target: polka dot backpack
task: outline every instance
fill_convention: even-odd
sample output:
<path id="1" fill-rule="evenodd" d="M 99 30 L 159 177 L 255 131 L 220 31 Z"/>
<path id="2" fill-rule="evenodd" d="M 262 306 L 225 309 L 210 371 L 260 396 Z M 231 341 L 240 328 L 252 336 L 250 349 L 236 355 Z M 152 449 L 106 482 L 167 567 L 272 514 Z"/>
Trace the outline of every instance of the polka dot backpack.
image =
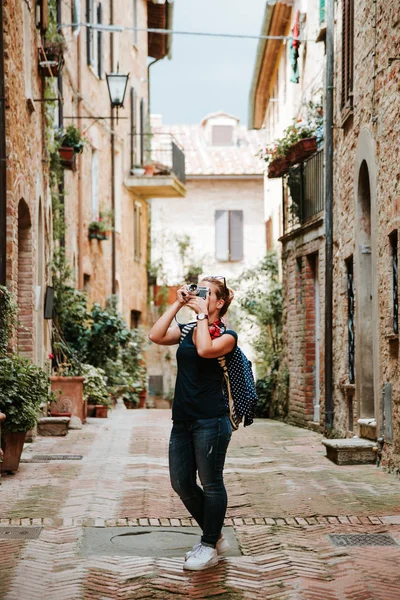
<path id="1" fill-rule="evenodd" d="M 245 427 L 251 425 L 254 419 L 254 413 L 256 405 L 258 401 L 252 369 L 252 364 L 240 348 L 236 346 L 233 352 L 227 356 L 219 357 L 218 360 L 224 374 L 223 391 L 227 406 L 229 409 L 230 418 L 233 430 L 237 430 L 241 422 Z M 196 323 L 190 323 L 182 327 L 180 343 L 191 329 L 196 326 Z M 221 327 L 221 333 L 225 331 L 225 327 Z"/>
<path id="2" fill-rule="evenodd" d="M 258 401 L 252 369 L 251 363 L 240 348 L 237 345 L 235 349 L 229 357 L 219 357 L 218 360 L 224 372 L 224 385 L 223 389 L 225 398 L 229 408 L 231 424 L 234 430 L 238 429 L 241 422 L 243 422 L 244 427 L 251 425 L 254 419 L 254 413 L 256 405 Z"/>

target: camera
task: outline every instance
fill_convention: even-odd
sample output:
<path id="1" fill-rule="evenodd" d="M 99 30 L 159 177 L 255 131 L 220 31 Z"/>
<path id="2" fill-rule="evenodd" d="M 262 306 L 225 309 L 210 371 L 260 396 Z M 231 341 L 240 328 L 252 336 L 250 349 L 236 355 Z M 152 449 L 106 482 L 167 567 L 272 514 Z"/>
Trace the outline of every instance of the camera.
<path id="1" fill-rule="evenodd" d="M 198 296 L 204 299 L 206 299 L 207 296 L 209 292 L 209 288 L 207 287 L 199 286 L 193 283 L 188 285 L 188 290 L 190 294 Z"/>

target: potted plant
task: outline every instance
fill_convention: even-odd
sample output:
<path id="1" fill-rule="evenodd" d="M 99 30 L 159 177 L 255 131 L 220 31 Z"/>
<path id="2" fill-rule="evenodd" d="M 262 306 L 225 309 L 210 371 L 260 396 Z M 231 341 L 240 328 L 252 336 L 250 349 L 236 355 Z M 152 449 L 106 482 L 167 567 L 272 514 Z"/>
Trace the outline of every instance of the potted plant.
<path id="1" fill-rule="evenodd" d="M 53 390 L 49 397 L 50 409 L 49 407 L 50 416 L 55 417 L 66 417 L 70 418 L 72 416 L 72 412 L 73 404 L 71 398 L 67 397 L 63 397 L 61 390 L 58 390 L 59 398 Z"/>
<path id="2" fill-rule="evenodd" d="M 49 379 L 45 371 L 28 360 L 17 355 L 2 355 L 0 359 L 0 412 L 5 414 L 6 418 L 2 426 L 1 441 L 1 446 L 4 453 L 3 461 L 0 465 L 1 470 L 10 473 L 17 471 L 27 432 L 35 426 L 37 422 L 40 406 L 48 402 Z"/>
<path id="3" fill-rule="evenodd" d="M 145 166 L 144 164 L 145 174 L 147 176 L 153 176 L 155 172 L 155 165 L 153 164 L 146 164 Z"/>
<path id="4" fill-rule="evenodd" d="M 135 176 L 143 176 L 145 173 L 145 168 L 140 164 L 136 164 L 131 170 L 131 174 Z"/>
<path id="5" fill-rule="evenodd" d="M 136 389 L 134 385 L 132 385 L 132 387 L 126 391 L 124 393 L 123 398 L 123 402 L 124 404 L 127 409 L 132 409 L 136 408 L 139 404 L 139 393 L 137 389 Z"/>
<path id="6" fill-rule="evenodd" d="M 81 130 L 71 124 L 63 131 L 59 132 L 58 136 L 60 145 L 58 150 L 59 152 L 61 165 L 72 170 L 76 170 L 76 154 L 82 153 L 87 142 L 87 140 Z"/>
<path id="7" fill-rule="evenodd" d="M 102 368 L 95 367 L 89 364 L 83 364 L 81 367 L 81 372 L 85 379 L 84 382 L 84 396 L 87 402 L 87 410 L 89 416 L 98 416 L 98 412 L 97 408 L 99 405 L 108 407 L 110 405 L 110 401 L 107 386 L 107 379 L 105 376 L 105 372 Z"/>
<path id="8" fill-rule="evenodd" d="M 89 239 L 97 239 L 101 241 L 108 239 L 108 229 L 106 225 L 103 221 L 101 217 L 98 218 L 100 219 L 90 222 L 88 228 L 88 233 Z"/>
<path id="9" fill-rule="evenodd" d="M 201 265 L 192 263 L 187 266 L 186 272 L 184 278 L 185 276 L 185 282 L 190 283 L 195 283 L 197 284 L 199 280 L 199 276 L 201 275 L 203 271 L 203 267 Z"/>

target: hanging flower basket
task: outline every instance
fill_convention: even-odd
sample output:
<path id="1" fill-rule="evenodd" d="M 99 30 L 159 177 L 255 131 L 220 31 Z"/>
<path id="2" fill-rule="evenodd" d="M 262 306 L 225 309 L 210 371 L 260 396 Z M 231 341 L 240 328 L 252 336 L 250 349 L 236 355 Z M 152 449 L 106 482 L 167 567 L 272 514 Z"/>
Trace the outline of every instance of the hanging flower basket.
<path id="1" fill-rule="evenodd" d="M 283 176 L 288 170 L 290 165 L 288 160 L 285 156 L 285 158 L 278 158 L 271 162 L 268 167 L 268 178 L 279 178 Z"/>
<path id="2" fill-rule="evenodd" d="M 286 157 L 290 165 L 296 164 L 305 160 L 317 151 L 317 141 L 316 137 L 311 137 L 302 139 L 295 143 L 289 150 Z"/>
<path id="3" fill-rule="evenodd" d="M 76 154 L 74 148 L 66 146 L 61 146 L 58 150 L 59 152 L 61 165 L 65 168 L 76 172 Z"/>

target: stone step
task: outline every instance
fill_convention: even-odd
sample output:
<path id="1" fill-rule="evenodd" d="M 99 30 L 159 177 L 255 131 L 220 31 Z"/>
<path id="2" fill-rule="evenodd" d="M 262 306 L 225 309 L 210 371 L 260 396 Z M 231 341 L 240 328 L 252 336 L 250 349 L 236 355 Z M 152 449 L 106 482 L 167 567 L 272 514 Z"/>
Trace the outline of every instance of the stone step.
<path id="1" fill-rule="evenodd" d="M 322 443 L 326 448 L 327 458 L 338 465 L 365 464 L 371 464 L 376 462 L 377 453 L 376 452 L 376 443 L 369 440 L 357 438 L 348 438 L 344 439 L 323 439 Z"/>

